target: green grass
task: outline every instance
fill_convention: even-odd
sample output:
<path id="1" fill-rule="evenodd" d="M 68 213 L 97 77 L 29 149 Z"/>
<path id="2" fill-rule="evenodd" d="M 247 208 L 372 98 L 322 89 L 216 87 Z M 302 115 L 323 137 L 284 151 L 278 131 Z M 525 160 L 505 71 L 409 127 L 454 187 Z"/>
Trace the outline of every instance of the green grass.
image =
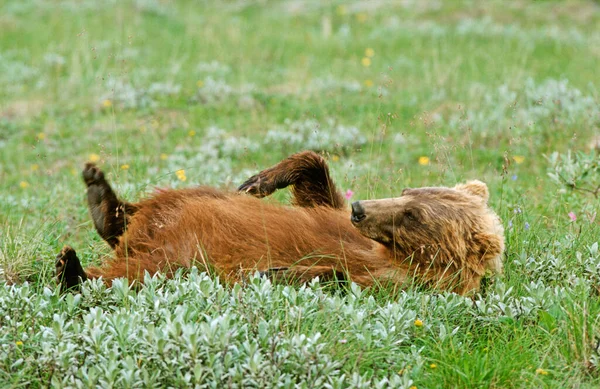
<path id="1" fill-rule="evenodd" d="M 309 385 L 372 386 L 387 381 L 408 387 L 598 387 L 600 256 L 594 246 L 600 235 L 595 197 L 559 187 L 547 174 L 552 167 L 545 157 L 554 152 L 585 151 L 600 127 L 600 86 L 597 81 L 600 11 L 593 1 L 303 2 L 225 2 L 140 0 L 116 2 L 7 0 L 0 7 L 0 276 L 7 284 L 0 285 L 0 387 L 79 385 L 83 368 L 118 365 L 97 372 L 97 385 L 110 381 L 123 388 L 128 384 L 112 375 L 151 374 L 161 385 L 184 386 L 186 373 L 196 374 L 188 357 L 162 354 L 154 343 L 112 342 L 119 315 L 132 315 L 142 327 L 152 322 L 167 344 L 186 346 L 165 318 L 184 304 L 191 313 L 171 319 L 191 331 L 229 312 L 234 333 L 228 346 L 240 351 L 230 361 L 214 334 L 202 339 L 203 366 L 222 366 L 197 372 L 200 382 L 224 385 L 254 385 L 303 381 Z M 395 196 L 406 186 L 450 185 L 477 177 L 490 187 L 492 207 L 501 215 L 506 231 L 505 273 L 486 294 L 469 301 L 452 295 L 372 291 L 353 297 L 254 282 L 267 290 L 227 289 L 203 297 L 222 305 L 205 307 L 200 296 L 182 292 L 190 280 L 161 281 L 137 294 L 91 285 L 80 298 L 59 298 L 53 285 L 53 258 L 65 243 L 74 246 L 88 265 L 110 252 L 94 231 L 84 200 L 84 189 L 79 173 L 85 161 L 96 157 L 120 194 L 134 201 L 159 186 L 183 187 L 204 184 L 234 188 L 249 175 L 309 146 L 325 152 L 339 187 L 353 190 L 357 199 Z M 161 314 L 143 300 L 171 290 L 181 291 L 161 301 Z M 255 336 L 262 331 L 283 343 L 277 353 Z M 294 336 L 319 337 L 314 345 L 294 346 Z M 138 328 L 122 327 L 123 334 L 137 338 L 148 335 Z M 276 140 L 273 129 L 286 137 L 299 132 L 303 134 L 296 142 Z M 284 353 L 307 346 L 307 350 L 278 365 Z M 99 320 L 85 328 L 96 307 L 103 310 Z M 87 336 L 99 335 L 98 347 L 87 349 Z M 368 67 L 362 64 L 368 48 L 375 52 Z M 252 355 L 260 355 L 268 365 L 252 365 Z M 245 338 L 258 350 L 241 352 Z M 286 300 L 295 290 L 303 299 Z M 184 168 L 185 183 L 174 173 Z M 425 322 L 423 327 L 414 327 L 415 317 Z M 246 373 L 250 381 L 235 381 Z M 220 362 L 206 362 L 216 354 Z M 418 164 L 425 155 L 431 163 Z M 279 366 L 280 373 L 264 366 Z"/>

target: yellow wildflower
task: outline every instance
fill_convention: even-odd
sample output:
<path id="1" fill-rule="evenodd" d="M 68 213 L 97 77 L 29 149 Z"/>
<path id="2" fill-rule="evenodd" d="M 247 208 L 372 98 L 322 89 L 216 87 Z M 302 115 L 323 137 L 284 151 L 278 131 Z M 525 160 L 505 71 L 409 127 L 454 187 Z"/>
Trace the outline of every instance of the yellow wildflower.
<path id="1" fill-rule="evenodd" d="M 356 20 L 360 23 L 365 23 L 367 21 L 368 15 L 365 13 L 361 12 L 356 14 Z"/>
<path id="2" fill-rule="evenodd" d="M 168 155 L 164 153 L 161 153 L 160 155 L 160 159 L 162 160 L 166 160 L 168 157 Z"/>
<path id="3" fill-rule="evenodd" d="M 34 164 L 32 165 L 31 166 L 31 171 L 37 171 L 39 170 L 39 166 L 38 164 Z"/>
<path id="4" fill-rule="evenodd" d="M 185 174 L 185 170 L 184 169 L 180 169 L 175 172 L 177 177 L 180 181 L 186 181 L 187 178 Z"/>
<path id="5" fill-rule="evenodd" d="M 105 108 L 110 108 L 113 104 L 111 100 L 109 99 L 105 99 L 104 101 L 103 99 L 102 106 Z"/>
<path id="6" fill-rule="evenodd" d="M 417 327 L 422 327 L 423 325 L 423 321 L 419 319 L 417 319 L 414 321 L 414 325 Z"/>
<path id="7" fill-rule="evenodd" d="M 98 154 L 93 153 L 88 156 L 88 160 L 91 162 L 95 162 L 99 161 L 100 158 Z"/>
<path id="8" fill-rule="evenodd" d="M 370 48 L 366 48 L 365 52 L 365 56 L 371 58 L 375 55 L 375 53 L 374 49 Z"/>
<path id="9" fill-rule="evenodd" d="M 199 88 L 203 87 L 204 83 L 202 80 L 198 80 L 196 84 L 198 88 Z"/>
<path id="10" fill-rule="evenodd" d="M 434 363 L 430 364 L 430 366 L 431 369 L 436 369 L 437 367 L 438 366 Z"/>
<path id="11" fill-rule="evenodd" d="M 19 184 L 19 185 L 22 189 L 26 189 L 30 185 L 29 183 L 25 181 L 21 181 Z"/>
<path id="12" fill-rule="evenodd" d="M 409 388 L 410 389 L 417 389 L 417 387 L 418 386 L 414 385 Z"/>
<path id="13" fill-rule="evenodd" d="M 154 119 L 153 119 L 150 124 L 151 124 L 152 127 L 156 129 L 157 127 L 158 129 L 159 124 L 158 120 Z"/>
<path id="14" fill-rule="evenodd" d="M 332 161 L 336 162 L 339 161 L 340 157 L 337 155 L 333 155 L 332 157 Z"/>
<path id="15" fill-rule="evenodd" d="M 430 164 L 430 160 L 429 157 L 425 156 L 420 156 L 418 160 L 419 165 L 425 166 Z"/>
<path id="16" fill-rule="evenodd" d="M 537 368 L 536 370 L 536 374 L 541 375 L 548 375 L 549 373 L 548 371 L 542 368 Z"/>
<path id="17" fill-rule="evenodd" d="M 371 64 L 371 59 L 367 57 L 363 57 L 361 61 L 362 65 L 365 67 L 369 67 Z"/>
<path id="18" fill-rule="evenodd" d="M 21 341 L 17 341 L 15 342 L 16 346 L 23 346 L 23 342 Z"/>
<path id="19" fill-rule="evenodd" d="M 128 170 L 130 166 L 128 164 L 124 164 L 119 167 L 123 170 Z"/>
<path id="20" fill-rule="evenodd" d="M 147 127 L 143 125 L 142 125 L 139 130 L 140 130 L 141 133 L 146 133 L 147 131 Z"/>
<path id="21" fill-rule="evenodd" d="M 368 79 L 364 81 L 364 85 L 369 88 L 373 86 L 374 84 L 372 80 Z"/>
<path id="22" fill-rule="evenodd" d="M 46 137 L 45 133 L 38 133 L 36 137 L 37 137 L 38 140 L 42 140 L 46 138 Z"/>
<path id="23" fill-rule="evenodd" d="M 522 164 L 524 162 L 525 158 L 524 156 L 516 155 L 517 156 L 513 156 L 513 160 L 518 164 Z"/>
<path id="24" fill-rule="evenodd" d="M 347 7 L 343 5 L 339 5 L 336 9 L 336 13 L 341 16 L 346 15 L 347 13 Z"/>
<path id="25" fill-rule="evenodd" d="M 195 136 L 196 134 L 197 133 L 193 130 L 191 130 L 188 132 L 188 136 L 191 137 Z"/>

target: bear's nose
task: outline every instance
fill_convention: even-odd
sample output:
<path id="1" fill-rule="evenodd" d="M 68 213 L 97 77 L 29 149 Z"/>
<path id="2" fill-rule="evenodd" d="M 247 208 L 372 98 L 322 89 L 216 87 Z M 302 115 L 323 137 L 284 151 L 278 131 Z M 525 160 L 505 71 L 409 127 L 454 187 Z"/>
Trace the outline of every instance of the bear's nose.
<path id="1" fill-rule="evenodd" d="M 357 223 L 365 219 L 366 215 L 363 207 L 361 206 L 360 201 L 356 201 L 351 204 L 352 212 L 351 216 L 351 220 L 353 223 Z"/>

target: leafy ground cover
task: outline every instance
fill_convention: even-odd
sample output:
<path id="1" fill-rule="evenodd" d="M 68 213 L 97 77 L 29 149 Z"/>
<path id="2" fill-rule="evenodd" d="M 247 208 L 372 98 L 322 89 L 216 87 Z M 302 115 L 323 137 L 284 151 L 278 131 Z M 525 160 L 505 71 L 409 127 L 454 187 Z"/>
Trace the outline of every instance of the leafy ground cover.
<path id="1" fill-rule="evenodd" d="M 371 1 L 367 2 L 233 1 L 176 1 L 6 0 L 0 7 L 0 387 L 46 386 L 103 387 L 189 386 L 420 387 L 597 387 L 600 383 L 600 266 L 597 188 L 600 99 L 597 72 L 600 56 L 600 8 L 594 1 Z M 95 263 L 109 250 L 92 229 L 79 172 L 86 160 L 99 162 L 123 197 L 134 200 L 162 186 L 181 187 L 204 184 L 235 188 L 244 178 L 294 152 L 309 148 L 325 153 L 339 186 L 354 199 L 390 197 L 408 186 L 450 185 L 474 177 L 489 183 L 492 205 L 503 218 L 507 241 L 505 275 L 474 299 L 415 291 L 361 291 L 354 287 L 342 295 L 312 285 L 296 288 L 253 279 L 247 285 L 225 288 L 215 279 L 193 271 L 174 280 L 155 279 L 137 293 L 120 283 L 109 290 L 99 283 L 88 283 L 80 296 L 59 296 L 52 279 L 54 257 L 65 243 L 75 246 L 86 264 Z"/>

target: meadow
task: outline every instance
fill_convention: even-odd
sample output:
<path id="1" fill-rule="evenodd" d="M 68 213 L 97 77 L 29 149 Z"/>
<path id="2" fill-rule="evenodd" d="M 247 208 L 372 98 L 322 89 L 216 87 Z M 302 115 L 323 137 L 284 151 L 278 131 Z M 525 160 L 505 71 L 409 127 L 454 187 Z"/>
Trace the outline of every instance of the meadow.
<path id="1" fill-rule="evenodd" d="M 600 266 L 598 209 L 600 126 L 600 4 L 594 1 L 458 0 L 339 1 L 61 0 L 5 0 L 0 3 L 0 387 L 196 387 L 595 388 L 600 386 Z M 110 250 L 95 231 L 88 213 L 80 171 L 87 160 L 101 165 L 122 197 L 132 201 L 153 192 L 156 187 L 186 187 L 203 184 L 233 189 L 251 175 L 304 148 L 318 151 L 327 158 L 337 183 L 350 200 L 397 196 L 404 187 L 448 185 L 475 178 L 489 184 L 491 205 L 501 217 L 506 231 L 505 273 L 474 298 L 410 289 L 404 291 L 362 290 L 353 284 L 345 293 L 324 289 L 316 282 L 296 288 L 253 277 L 247 285 L 230 287 L 194 269 L 171 280 L 150 276 L 138 292 L 118 280 L 111 289 L 96 281 L 85 283 L 81 294 L 60 295 L 54 280 L 54 257 L 66 243 L 76 248 L 85 265 L 98 263 Z M 275 201 L 287 201 L 286 192 L 276 194 Z"/>

